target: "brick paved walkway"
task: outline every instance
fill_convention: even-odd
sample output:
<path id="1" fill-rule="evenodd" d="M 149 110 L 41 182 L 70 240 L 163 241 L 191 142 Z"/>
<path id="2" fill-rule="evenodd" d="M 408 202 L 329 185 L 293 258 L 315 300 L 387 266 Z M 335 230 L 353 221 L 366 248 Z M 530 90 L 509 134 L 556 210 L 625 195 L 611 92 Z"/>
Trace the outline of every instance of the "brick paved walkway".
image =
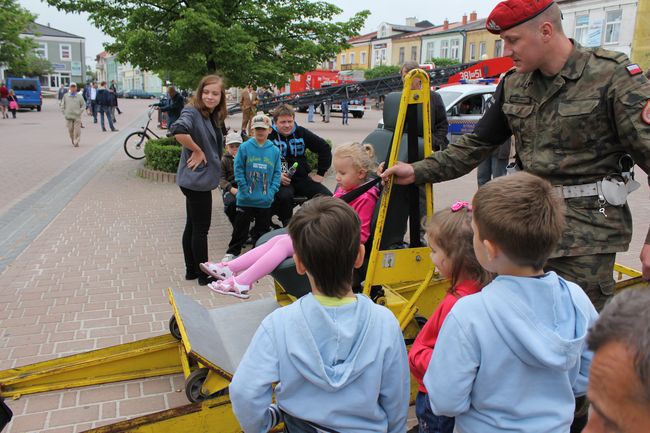
<path id="1" fill-rule="evenodd" d="M 211 309 L 241 300 L 211 294 L 207 289 L 183 279 L 183 260 L 180 242 L 185 216 L 183 196 L 175 185 L 156 183 L 137 178 L 135 174 L 139 162 L 129 160 L 117 149 L 108 161 L 28 246 L 0 275 L 0 370 L 136 340 L 165 333 L 171 312 L 165 293 L 167 287 L 175 287 Z M 24 397 L 8 403 L 16 415 L 7 431 L 11 433 L 48 432 L 65 433 L 76 432 L 187 403 L 184 392 L 182 376 L 178 375 Z M 649 223 L 648 189 L 645 185 L 634 197 L 636 232 L 632 251 L 622 257 L 624 263 L 636 267 L 639 248 Z M 225 249 L 230 235 L 230 226 L 222 211 L 219 195 L 215 194 L 212 226 L 209 237 L 211 257 L 219 258 Z M 475 173 L 458 180 L 435 186 L 437 208 L 458 199 L 470 199 L 475 189 Z M 358 122 L 353 133 L 351 128 L 341 132 L 338 124 L 315 124 L 315 130 L 328 131 L 336 144 L 366 136 Z M 272 284 L 268 276 L 254 289 L 253 298 L 272 296 Z M 377 116 L 368 120 L 365 131 L 370 131 Z M 646 185 L 645 177 L 639 170 L 638 180 Z M 229 124 L 238 124 L 236 116 Z"/>

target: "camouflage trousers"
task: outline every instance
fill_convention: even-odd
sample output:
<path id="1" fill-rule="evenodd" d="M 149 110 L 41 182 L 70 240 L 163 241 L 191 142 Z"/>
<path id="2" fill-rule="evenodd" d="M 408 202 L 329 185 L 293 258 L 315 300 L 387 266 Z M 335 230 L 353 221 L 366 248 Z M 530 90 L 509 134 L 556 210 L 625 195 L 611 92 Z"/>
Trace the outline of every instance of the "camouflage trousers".
<path id="1" fill-rule="evenodd" d="M 567 280 L 578 284 L 585 292 L 592 302 L 596 310 L 600 312 L 608 300 L 614 295 L 615 283 L 613 275 L 613 270 L 615 262 L 615 253 L 609 254 L 602 254 L 579 256 L 572 256 L 560 257 L 549 259 L 545 267 L 545 271 L 554 271 Z"/>

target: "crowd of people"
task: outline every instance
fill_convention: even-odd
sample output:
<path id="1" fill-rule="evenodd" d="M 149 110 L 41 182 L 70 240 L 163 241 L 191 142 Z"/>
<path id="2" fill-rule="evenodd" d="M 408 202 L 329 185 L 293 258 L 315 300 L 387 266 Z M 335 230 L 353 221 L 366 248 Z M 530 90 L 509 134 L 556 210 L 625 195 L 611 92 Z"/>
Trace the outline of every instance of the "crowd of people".
<path id="1" fill-rule="evenodd" d="M 491 104 L 474 131 L 450 146 L 442 139 L 433 155 L 413 164 L 400 163 L 378 171 L 382 179 L 405 185 L 431 183 L 457 178 L 494 157 L 514 139 L 516 173 L 485 179 L 471 201 L 461 201 L 436 213 L 425 226 L 425 238 L 437 271 L 450 280 L 450 289 L 422 329 L 408 354 L 398 322 L 391 312 L 358 293 L 353 270 L 363 264 L 372 215 L 380 193 L 376 186 L 350 197 L 364 187 L 375 169 L 372 146 L 356 143 L 338 145 L 333 152 L 327 142 L 296 122 L 292 108 L 283 104 L 269 116 L 254 111 L 259 97 L 249 88 L 242 96 L 242 133 L 222 134 L 226 113 L 224 83 L 219 76 L 207 75 L 169 130 L 183 148 L 176 178 L 187 203 L 184 236 L 185 277 L 222 294 L 248 299 L 254 282 L 290 256 L 294 258 L 297 273 L 308 275 L 311 293 L 265 317 L 232 379 L 230 395 L 235 413 L 245 432 L 267 432 L 282 420 L 289 432 L 406 432 L 411 373 L 418 383 L 416 406 L 419 432 L 636 432 L 650 425 L 649 334 L 650 290 L 636 290 L 614 297 L 613 271 L 615 253 L 627 249 L 631 238 L 631 220 L 626 199 L 635 186 L 629 174 L 634 163 L 650 172 L 650 83 L 622 54 L 582 47 L 563 33 L 559 7 L 552 1 L 506 0 L 495 7 L 487 21 L 487 29 L 504 39 L 504 52 L 515 60 L 515 68 L 502 78 Z M 211 224 L 212 190 L 221 187 L 225 212 L 233 226 L 232 238 L 223 259 L 209 262 L 207 236 Z M 250 235 L 253 242 L 269 228 L 273 214 L 288 231 L 241 255 Z M 643 278 L 650 281 L 650 233 L 640 255 Z M 338 188 L 332 193 L 321 183 L 333 160 Z M 305 157 L 308 149 L 318 154 L 317 167 L 311 167 Z M 294 214 L 296 196 L 308 199 Z M 608 190 L 612 177 L 624 188 Z M 578 97 L 592 102 L 575 105 Z"/>

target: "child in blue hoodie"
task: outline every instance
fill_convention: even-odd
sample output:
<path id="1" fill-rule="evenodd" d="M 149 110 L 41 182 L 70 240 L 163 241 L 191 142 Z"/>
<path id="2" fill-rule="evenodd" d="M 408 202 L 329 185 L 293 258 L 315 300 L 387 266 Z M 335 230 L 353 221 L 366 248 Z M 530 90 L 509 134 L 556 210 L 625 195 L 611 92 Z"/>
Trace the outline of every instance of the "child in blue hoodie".
<path id="1" fill-rule="evenodd" d="M 238 188 L 236 199 L 237 205 L 232 237 L 223 261 L 228 261 L 239 255 L 244 244 L 248 238 L 250 225 L 254 219 L 255 223 L 252 235 L 254 241 L 269 230 L 271 219 L 270 207 L 280 186 L 281 165 L 279 149 L 268 139 L 271 129 L 271 119 L 262 113 L 258 113 L 252 120 L 251 128 L 254 132 L 254 136 L 242 144 L 234 159 L 234 168 L 235 178 Z"/>
<path id="2" fill-rule="evenodd" d="M 339 432 L 405 432 L 409 399 L 409 371 L 405 345 L 399 324 L 393 314 L 386 308 L 375 304 L 366 297 L 352 292 L 352 270 L 363 263 L 364 248 L 360 241 L 360 220 L 354 210 L 342 200 L 329 197 L 317 197 L 307 202 L 293 217 L 287 228 L 295 250 L 294 258 L 297 271 L 308 276 L 313 292 L 272 313 L 263 320 L 235 373 L 230 388 L 230 396 L 234 412 L 246 433 L 266 433 L 278 420 L 278 414 L 283 418 L 288 431 L 304 432 L 321 430 Z M 272 405 L 273 386 L 276 382 L 275 392 L 277 407 Z"/>
<path id="3" fill-rule="evenodd" d="M 597 318 L 597 312 L 581 288 L 551 272 L 542 271 L 547 259 L 559 240 L 564 227 L 564 203 L 547 181 L 528 173 L 522 172 L 495 179 L 480 188 L 473 199 L 474 250 L 479 263 L 488 271 L 499 275 L 479 293 L 459 299 L 443 323 L 424 381 L 434 414 L 456 417 L 456 430 L 461 433 L 475 432 L 486 433 L 508 432 L 543 433 L 568 432 L 572 422 L 576 397 L 585 395 L 592 355 L 587 349 L 585 339 L 588 330 Z"/>

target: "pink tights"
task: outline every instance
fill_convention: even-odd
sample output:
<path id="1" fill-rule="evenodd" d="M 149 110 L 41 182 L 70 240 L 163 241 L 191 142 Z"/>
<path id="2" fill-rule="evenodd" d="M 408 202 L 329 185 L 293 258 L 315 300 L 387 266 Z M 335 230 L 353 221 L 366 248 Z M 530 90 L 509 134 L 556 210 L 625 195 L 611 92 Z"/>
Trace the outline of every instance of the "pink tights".
<path id="1" fill-rule="evenodd" d="M 249 285 L 272 272 L 282 261 L 292 256 L 294 252 L 292 242 L 288 234 L 281 234 L 272 238 L 268 241 L 258 247 L 252 249 L 246 253 L 231 261 L 227 262 L 228 268 L 236 274 L 235 280 L 238 284 Z"/>

